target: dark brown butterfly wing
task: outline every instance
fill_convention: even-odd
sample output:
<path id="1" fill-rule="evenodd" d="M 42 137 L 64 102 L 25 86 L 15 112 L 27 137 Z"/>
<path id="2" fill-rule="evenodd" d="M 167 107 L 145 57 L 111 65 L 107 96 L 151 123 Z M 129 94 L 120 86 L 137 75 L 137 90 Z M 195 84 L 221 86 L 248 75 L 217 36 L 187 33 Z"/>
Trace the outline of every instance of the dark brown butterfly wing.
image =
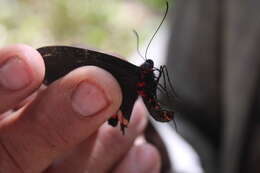
<path id="1" fill-rule="evenodd" d="M 162 122 L 167 122 L 173 120 L 174 116 L 174 111 L 165 109 L 161 107 L 157 101 L 158 100 L 153 97 L 148 98 L 150 99 L 143 98 L 144 103 L 146 106 L 148 110 L 148 111 L 153 118 L 157 121 Z M 152 102 L 154 103 L 151 103 Z M 158 103 L 155 103 L 156 102 Z"/>
<path id="2" fill-rule="evenodd" d="M 168 73 L 166 66 L 161 66 L 160 69 L 156 69 L 151 72 L 142 75 L 140 76 L 144 76 L 143 79 L 144 85 L 143 89 L 145 93 L 143 97 L 144 102 L 151 116 L 156 120 L 162 122 L 167 122 L 173 120 L 175 111 L 176 111 L 176 106 L 175 106 L 178 100 L 177 95 L 175 92 Z M 156 76 L 155 72 L 159 73 Z"/>
<path id="3" fill-rule="evenodd" d="M 113 56 L 99 52 L 91 50 L 80 48 L 65 46 L 50 46 L 37 49 L 43 57 L 45 63 L 46 69 L 46 73 L 44 81 L 47 85 L 65 75 L 74 69 L 79 67 L 84 66 L 92 65 L 100 67 L 108 71 L 116 78 L 120 85 L 123 93 L 123 100 L 120 109 L 122 112 L 124 117 L 129 121 L 132 112 L 133 106 L 138 96 L 136 90 L 136 83 L 138 82 L 139 78 L 140 71 L 139 67 L 132 64 L 128 62 Z M 116 121 L 115 124 L 111 123 L 116 126 Z"/>

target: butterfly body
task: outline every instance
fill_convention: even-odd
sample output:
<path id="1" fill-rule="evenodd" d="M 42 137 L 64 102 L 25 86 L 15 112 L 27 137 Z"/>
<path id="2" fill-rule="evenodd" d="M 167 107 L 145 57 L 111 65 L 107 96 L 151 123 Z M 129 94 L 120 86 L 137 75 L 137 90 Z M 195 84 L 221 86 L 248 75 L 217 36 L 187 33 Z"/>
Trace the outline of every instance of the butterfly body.
<path id="1" fill-rule="evenodd" d="M 138 95 L 142 96 L 144 102 L 149 112 L 154 119 L 161 122 L 166 122 L 172 120 L 174 115 L 174 112 L 163 109 L 158 101 L 157 96 L 157 90 L 162 73 L 164 73 L 163 70 L 158 70 L 160 75 L 156 76 L 155 77 L 154 71 L 157 70 L 154 66 L 154 62 L 152 60 L 148 59 L 140 66 L 140 76 L 139 81 L 137 84 L 137 91 Z"/>

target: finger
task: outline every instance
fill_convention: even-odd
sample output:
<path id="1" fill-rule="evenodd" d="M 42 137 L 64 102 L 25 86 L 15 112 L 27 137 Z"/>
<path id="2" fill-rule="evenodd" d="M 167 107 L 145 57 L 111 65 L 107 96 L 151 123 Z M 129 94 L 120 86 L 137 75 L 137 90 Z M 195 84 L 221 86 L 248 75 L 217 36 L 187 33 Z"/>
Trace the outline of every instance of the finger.
<path id="1" fill-rule="evenodd" d="M 15 111 L 16 111 L 23 107 L 31 102 L 37 97 L 38 93 L 42 92 L 46 87 L 43 83 L 38 89 L 39 90 L 37 90 L 27 97 L 20 102 L 14 107 L 13 106 L 12 112 Z"/>
<path id="2" fill-rule="evenodd" d="M 87 169 L 87 163 L 91 156 L 91 152 L 94 147 L 96 140 L 97 136 L 97 132 L 89 137 L 84 141 L 80 144 L 74 149 L 57 159 L 44 173 L 60 173 L 58 172 L 67 173 L 83 173 L 88 172 Z"/>
<path id="3" fill-rule="evenodd" d="M 40 172 L 50 165 L 54 160 L 73 148 L 93 133 L 113 114 L 118 110 L 122 99 L 121 90 L 119 85 L 111 74 L 99 68 L 92 66 L 80 68 L 70 73 L 61 79 L 55 82 L 42 92 L 26 107 L 11 118 L 5 121 L 0 132 L 0 141 L 3 153 L 0 153 L 0 155 L 4 155 L 5 160 L 12 158 L 12 162 L 3 169 L 0 161 L 0 172 L 12 172 L 12 167 L 17 167 L 24 172 Z M 17 115 L 19 113 L 22 115 Z"/>
<path id="4" fill-rule="evenodd" d="M 126 134 L 123 136 L 119 128 L 114 128 L 106 124 L 102 126 L 99 130 L 97 135 L 90 140 L 88 139 L 85 141 L 71 153 L 50 168 L 46 173 L 51 173 L 60 172 L 67 173 L 72 172 L 76 173 L 93 172 L 98 173 L 109 172 L 110 169 L 121 160 L 131 147 L 136 137 L 141 134 L 145 127 L 147 122 L 145 115 L 145 111 L 143 110 L 143 106 L 139 104 L 135 105 L 134 109 L 129 126 L 126 130 Z"/>
<path id="5" fill-rule="evenodd" d="M 146 143 L 142 144 L 133 146 L 119 165 L 115 169 L 114 173 L 123 173 L 121 172 L 128 173 L 159 173 L 160 171 L 161 163 L 161 159 L 159 153 L 159 152 L 153 145 Z"/>
<path id="6" fill-rule="evenodd" d="M 142 102 L 136 102 L 138 103 L 135 105 L 131 119 L 132 118 L 126 131 L 125 135 L 122 135 L 122 132 L 115 128 L 112 128 L 106 124 L 106 125 L 102 126 L 98 134 L 96 142 L 92 150 L 91 157 L 88 162 L 87 170 L 90 172 L 107 172 L 111 169 L 119 162 L 132 146 L 135 140 L 144 130 L 147 124 L 147 113 L 143 106 Z"/>
<path id="7" fill-rule="evenodd" d="M 0 49 L 0 109 L 0 114 L 16 106 L 20 101 L 24 99 L 40 86 L 44 76 L 45 69 L 43 60 L 40 54 L 34 49 L 28 46 L 24 45 L 14 45 L 4 48 Z"/>

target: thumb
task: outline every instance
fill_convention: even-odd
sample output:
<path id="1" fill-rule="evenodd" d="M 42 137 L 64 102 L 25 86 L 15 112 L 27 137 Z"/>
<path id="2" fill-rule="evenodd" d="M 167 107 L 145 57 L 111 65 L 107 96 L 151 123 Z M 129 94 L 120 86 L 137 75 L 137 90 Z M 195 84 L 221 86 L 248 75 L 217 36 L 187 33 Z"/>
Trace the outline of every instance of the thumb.
<path id="1" fill-rule="evenodd" d="M 91 135 L 113 114 L 118 110 L 122 100 L 121 90 L 119 85 L 111 74 L 102 69 L 92 66 L 78 68 L 61 79 L 54 82 L 37 96 L 34 101 L 24 108 L 14 114 L 11 114 L 12 118 L 6 118 L 0 122 L 0 157 L 2 160 L 0 163 L 0 172 L 17 172 L 16 168 L 21 172 L 41 172 L 53 162 L 57 158 L 74 148 L 81 142 L 86 139 Z"/>

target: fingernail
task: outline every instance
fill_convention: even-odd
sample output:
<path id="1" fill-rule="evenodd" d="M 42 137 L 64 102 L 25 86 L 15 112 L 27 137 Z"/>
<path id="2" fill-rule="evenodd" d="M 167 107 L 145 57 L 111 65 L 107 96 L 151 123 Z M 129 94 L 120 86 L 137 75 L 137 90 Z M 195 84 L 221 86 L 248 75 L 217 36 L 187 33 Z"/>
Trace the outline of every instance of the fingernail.
<path id="1" fill-rule="evenodd" d="M 82 115 L 83 116 L 88 116 L 93 115 L 101 111 L 107 107 L 109 102 L 104 92 L 97 86 L 88 82 L 83 82 L 79 84 L 72 96 L 72 105 L 75 111 Z"/>
<path id="2" fill-rule="evenodd" d="M 8 89 L 15 90 L 21 89 L 27 86 L 31 81 L 29 75 L 28 69 L 26 66 L 25 62 L 24 62 L 20 59 L 16 57 L 12 57 L 2 65 L 0 67 L 0 85 Z"/>

